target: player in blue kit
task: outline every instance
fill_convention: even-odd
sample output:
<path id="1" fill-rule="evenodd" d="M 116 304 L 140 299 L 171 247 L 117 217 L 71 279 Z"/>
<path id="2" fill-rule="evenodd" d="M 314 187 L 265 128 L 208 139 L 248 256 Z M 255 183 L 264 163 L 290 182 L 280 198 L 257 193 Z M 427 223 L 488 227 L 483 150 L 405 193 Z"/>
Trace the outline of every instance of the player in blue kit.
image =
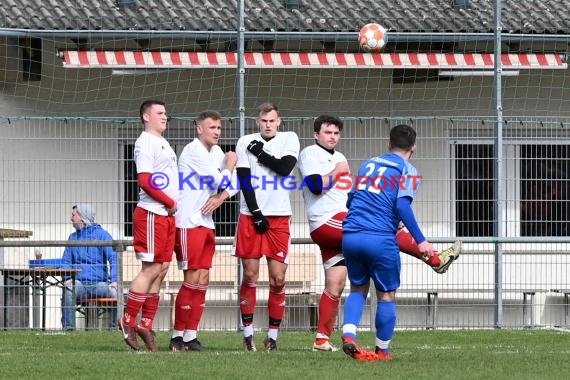
<path id="1" fill-rule="evenodd" d="M 432 256 L 435 250 L 432 244 L 426 240 L 417 223 L 411 205 L 420 183 L 420 176 L 417 169 L 408 162 L 416 150 L 416 131 L 408 125 L 397 125 L 390 130 L 389 153 L 367 160 L 360 168 L 347 202 L 348 212 L 343 225 L 343 249 L 350 282 L 350 293 L 345 303 L 343 333 L 343 351 L 348 355 L 358 360 L 376 361 L 393 359 L 388 347 L 393 336 L 396 320 L 395 294 L 400 285 L 400 255 L 395 235 L 401 220 L 415 240 L 421 253 L 427 257 Z M 356 342 L 356 333 L 362 314 L 369 289 L 370 279 L 374 282 L 378 301 L 375 320 L 376 333 L 375 352 L 362 349 Z"/>

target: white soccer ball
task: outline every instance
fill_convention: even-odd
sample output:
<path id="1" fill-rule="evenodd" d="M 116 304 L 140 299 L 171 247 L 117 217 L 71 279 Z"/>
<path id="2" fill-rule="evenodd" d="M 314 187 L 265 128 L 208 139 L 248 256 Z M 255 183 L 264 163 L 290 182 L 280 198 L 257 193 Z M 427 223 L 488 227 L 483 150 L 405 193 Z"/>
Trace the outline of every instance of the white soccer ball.
<path id="1" fill-rule="evenodd" d="M 385 38 L 386 30 L 380 24 L 374 23 L 370 23 L 365 25 L 360 29 L 359 36 L 359 42 L 360 46 L 364 51 L 369 52 L 380 52 L 385 44 Z"/>

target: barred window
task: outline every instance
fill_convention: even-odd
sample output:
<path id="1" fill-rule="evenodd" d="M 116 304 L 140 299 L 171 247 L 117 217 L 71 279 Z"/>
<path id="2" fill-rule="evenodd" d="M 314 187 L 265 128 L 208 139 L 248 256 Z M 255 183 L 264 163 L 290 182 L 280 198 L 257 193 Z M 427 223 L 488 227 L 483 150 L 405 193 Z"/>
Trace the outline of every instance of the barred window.
<path id="1" fill-rule="evenodd" d="M 215 231 L 217 237 L 233 237 L 235 234 L 237 223 L 239 203 L 239 194 L 235 194 L 237 195 L 227 200 L 214 212 L 213 218 L 215 223 Z M 223 152 L 234 151 L 235 153 L 235 144 L 226 144 L 228 145 L 219 144 L 219 145 Z"/>
<path id="2" fill-rule="evenodd" d="M 493 202 L 495 198 L 494 189 L 494 183 L 495 173 L 493 157 L 494 152 L 493 145 L 485 144 L 457 144 L 455 148 L 455 165 L 456 216 L 456 235 L 469 237 L 476 236 L 491 236 L 495 234 L 493 221 L 495 217 Z"/>
<path id="3" fill-rule="evenodd" d="M 136 167 L 134 160 L 134 144 L 125 144 L 123 147 L 123 165 L 124 181 L 123 185 L 124 236 L 133 237 L 133 231 L 132 216 L 137 203 L 139 190 L 138 185 Z M 215 229 L 217 237 L 233 237 L 235 233 L 238 211 L 238 194 L 232 198 L 225 201 L 214 213 Z M 223 152 L 235 151 L 235 144 L 231 145 L 220 145 Z M 181 143 L 172 145 L 179 156 L 183 149 L 184 145 Z"/>
<path id="4" fill-rule="evenodd" d="M 521 219 L 521 236 L 568 236 L 570 232 L 569 220 L 570 214 L 570 193 L 569 189 L 570 173 L 569 159 L 570 155 L 570 145 L 520 145 L 520 170 L 521 192 L 520 197 Z"/>
<path id="5" fill-rule="evenodd" d="M 134 160 L 134 144 L 125 144 L 122 146 L 123 152 L 123 201 L 124 222 L 123 224 L 124 236 L 129 237 L 133 237 L 133 227 L 132 218 L 134 210 L 138 201 L 138 187 L 136 167 Z"/>

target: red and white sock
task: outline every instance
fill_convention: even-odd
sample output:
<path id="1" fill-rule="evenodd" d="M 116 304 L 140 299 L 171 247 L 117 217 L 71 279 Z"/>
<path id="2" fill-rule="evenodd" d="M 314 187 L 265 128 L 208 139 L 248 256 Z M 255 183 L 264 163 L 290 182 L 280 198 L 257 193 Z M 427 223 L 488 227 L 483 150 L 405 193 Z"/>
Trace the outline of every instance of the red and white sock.
<path id="1" fill-rule="evenodd" d="M 127 303 L 125 306 L 123 320 L 126 325 L 133 327 L 136 325 L 136 318 L 147 297 L 147 294 L 133 291 L 129 290 L 128 294 Z"/>
<path id="2" fill-rule="evenodd" d="M 319 319 L 317 329 L 317 336 L 315 342 L 317 344 L 322 344 L 329 340 L 335 325 L 338 313 L 340 301 L 339 299 L 333 296 L 325 290 L 322 294 L 319 304 Z"/>
<path id="3" fill-rule="evenodd" d="M 188 283 L 184 282 L 181 286 L 179 291 L 176 297 L 175 306 L 175 312 L 174 331 L 184 331 L 186 327 L 188 320 L 190 312 L 191 304 L 191 292 Z"/>
<path id="4" fill-rule="evenodd" d="M 160 298 L 159 294 L 155 293 L 149 293 L 142 307 L 140 326 L 145 328 L 149 330 L 153 330 L 153 325 L 154 319 L 158 310 Z"/>
<path id="5" fill-rule="evenodd" d="M 189 284 L 190 288 L 191 300 L 191 307 L 189 315 L 186 326 L 186 330 L 190 330 L 197 331 L 205 306 L 205 302 L 206 294 L 208 286 L 206 285 L 193 284 Z"/>

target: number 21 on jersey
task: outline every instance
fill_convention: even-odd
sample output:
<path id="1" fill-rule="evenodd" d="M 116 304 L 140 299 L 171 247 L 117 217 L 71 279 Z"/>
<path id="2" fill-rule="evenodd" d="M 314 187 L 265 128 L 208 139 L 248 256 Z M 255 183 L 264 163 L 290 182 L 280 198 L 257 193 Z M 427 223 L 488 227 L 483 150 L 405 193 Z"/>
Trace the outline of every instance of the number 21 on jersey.
<path id="1" fill-rule="evenodd" d="M 374 193 L 378 194 L 381 190 L 385 188 L 387 179 L 383 175 L 388 168 L 389 167 L 383 166 L 378 166 L 371 162 L 366 165 L 365 169 L 366 171 L 364 175 L 358 175 L 355 179 L 356 183 L 355 188 L 357 190 L 365 190 Z M 381 184 L 382 180 L 385 183 Z"/>

